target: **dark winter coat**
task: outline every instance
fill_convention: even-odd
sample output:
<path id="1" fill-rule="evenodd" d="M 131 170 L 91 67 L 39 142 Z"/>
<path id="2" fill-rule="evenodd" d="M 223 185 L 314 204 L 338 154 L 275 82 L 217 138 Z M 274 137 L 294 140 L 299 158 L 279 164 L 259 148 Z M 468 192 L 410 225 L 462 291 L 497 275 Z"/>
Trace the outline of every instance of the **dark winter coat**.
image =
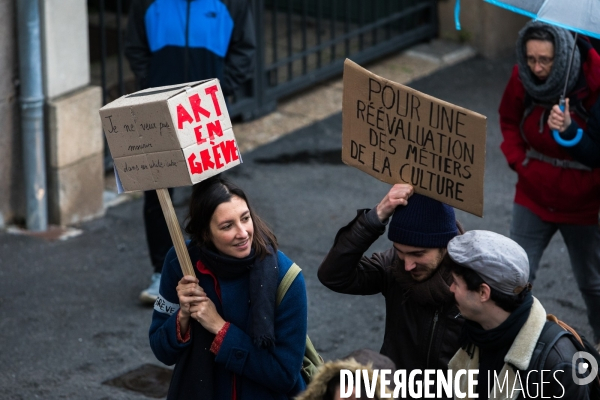
<path id="1" fill-rule="evenodd" d="M 274 348 L 264 349 L 254 346 L 252 339 L 249 335 L 250 311 L 251 307 L 249 299 L 249 274 L 234 280 L 218 279 L 218 283 L 211 275 L 197 273 L 200 285 L 215 305 L 219 313 L 230 325 L 218 352 L 214 358 L 213 399 L 232 400 L 232 383 L 235 377 L 237 400 L 251 399 L 280 400 L 288 399 L 305 389 L 305 383 L 300 373 L 304 354 L 307 328 L 307 302 L 304 278 L 301 273 L 296 277 L 276 311 L 274 322 L 276 341 Z M 177 338 L 177 315 L 179 308 L 176 287 L 183 274 L 174 249 L 172 247 L 166 257 L 162 273 L 158 299 L 155 305 L 149 333 L 151 348 L 158 360 L 168 365 L 176 364 L 190 345 L 193 339 L 181 344 Z M 279 283 L 293 263 L 282 252 L 278 252 Z M 196 266 L 198 254 L 190 247 L 190 256 L 192 265 Z M 216 289 L 220 287 L 222 302 L 220 302 Z M 193 325 L 190 329 L 204 329 L 199 325 Z M 194 371 L 188 371 L 187 377 L 194 376 Z M 171 386 L 178 385 L 178 381 L 172 380 Z"/>
<path id="2" fill-rule="evenodd" d="M 129 19 L 125 44 L 125 53 L 141 89 L 215 78 L 219 79 L 224 93 L 228 96 L 242 83 L 250 78 L 254 67 L 255 39 L 254 25 L 250 8 L 251 3 L 245 0 L 133 0 L 129 12 Z"/>
<path id="3" fill-rule="evenodd" d="M 458 341 L 463 321 L 453 301 L 437 306 L 423 306 L 405 298 L 403 290 L 394 277 L 391 267 L 398 257 L 393 247 L 382 253 L 375 253 L 370 257 L 363 256 L 374 241 L 385 232 L 385 226 L 376 227 L 368 221 L 365 210 L 359 210 L 357 217 L 337 233 L 333 246 L 319 268 L 318 276 L 321 282 L 330 289 L 340 293 L 360 295 L 369 295 L 382 293 L 386 301 L 386 316 L 384 340 L 380 352 L 391 359 L 395 364 L 397 369 L 405 369 L 409 371 L 416 369 L 439 369 L 446 370 L 450 359 L 459 348 Z"/>
<path id="4" fill-rule="evenodd" d="M 501 129 L 504 139 L 501 147 L 510 167 L 518 173 L 518 181 L 514 202 L 529 209 L 546 222 L 591 225 L 598 223 L 598 212 L 600 208 L 600 167 L 589 170 L 566 168 L 533 158 L 526 158 L 527 149 L 532 148 L 546 156 L 559 160 L 574 160 L 577 152 L 582 153 L 580 160 L 586 160 L 586 164 L 597 167 L 600 162 L 600 113 L 600 55 L 584 41 L 578 41 L 581 57 L 580 78 L 573 92 L 569 93 L 571 117 L 574 122 L 568 130 L 575 130 L 580 126 L 586 133 L 579 149 L 561 147 L 553 138 L 547 122 L 551 107 L 555 104 L 540 104 L 528 96 L 519 77 L 518 66 L 514 67 L 499 108 Z M 589 115 L 587 121 L 577 111 L 576 104 L 580 104 L 581 108 Z"/>
<path id="5" fill-rule="evenodd" d="M 566 335 L 558 340 L 550 352 L 543 368 L 546 373 L 531 372 L 528 380 L 528 374 L 531 370 L 529 365 L 543 328 L 546 322 L 546 311 L 538 300 L 534 298 L 529 317 L 521 329 L 504 358 L 505 364 L 497 377 L 501 378 L 495 384 L 490 377 L 492 394 L 497 394 L 491 397 L 498 400 L 538 398 L 556 398 L 578 400 L 589 400 L 588 386 L 580 386 L 574 383 L 572 376 L 573 370 L 572 357 L 578 351 Z M 454 371 L 473 369 L 479 369 L 479 349 L 475 347 L 468 351 L 461 348 L 452 359 L 449 366 Z M 460 392 L 468 393 L 467 379 L 460 379 Z M 542 394 L 540 387 L 542 380 L 544 382 Z M 479 376 L 478 380 L 488 378 Z"/>

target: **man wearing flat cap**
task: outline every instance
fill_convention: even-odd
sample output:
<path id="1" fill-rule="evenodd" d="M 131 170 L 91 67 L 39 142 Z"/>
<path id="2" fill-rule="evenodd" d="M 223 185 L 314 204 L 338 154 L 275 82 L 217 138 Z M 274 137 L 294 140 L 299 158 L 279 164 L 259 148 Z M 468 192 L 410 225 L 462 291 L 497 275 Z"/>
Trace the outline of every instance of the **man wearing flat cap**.
<path id="1" fill-rule="evenodd" d="M 414 193 L 411 185 L 397 183 L 374 209 L 360 209 L 357 216 L 337 233 L 334 244 L 320 266 L 318 273 L 319 280 L 330 289 L 339 293 L 358 295 L 370 295 L 380 293 L 385 297 L 386 306 L 385 334 L 380 353 L 390 358 L 398 368 L 410 371 L 417 369 L 447 369 L 448 362 L 459 347 L 458 341 L 463 320 L 460 316 L 449 288 L 453 278 L 448 270 L 440 267 L 448 242 L 463 231 L 456 221 L 453 208 L 433 199 Z M 388 236 L 392 245 L 387 251 L 375 253 L 369 257 L 364 254 L 373 243 L 384 233 L 390 217 Z"/>
<path id="2" fill-rule="evenodd" d="M 454 281 L 450 287 L 462 316 L 466 319 L 461 337 L 461 346 L 448 365 L 452 371 L 478 369 L 476 393 L 479 399 L 507 399 L 538 398 L 589 399 L 588 387 L 575 384 L 573 377 L 573 357 L 578 350 L 567 336 L 561 336 L 551 348 L 541 369 L 539 355 L 545 343 L 540 338 L 543 331 L 549 327 L 545 310 L 539 301 L 532 295 L 529 280 L 529 264 L 526 252 L 515 241 L 494 232 L 473 230 L 452 239 L 447 246 L 447 255 L 442 263 L 451 270 Z M 461 392 L 467 393 L 467 379 L 461 381 Z"/>

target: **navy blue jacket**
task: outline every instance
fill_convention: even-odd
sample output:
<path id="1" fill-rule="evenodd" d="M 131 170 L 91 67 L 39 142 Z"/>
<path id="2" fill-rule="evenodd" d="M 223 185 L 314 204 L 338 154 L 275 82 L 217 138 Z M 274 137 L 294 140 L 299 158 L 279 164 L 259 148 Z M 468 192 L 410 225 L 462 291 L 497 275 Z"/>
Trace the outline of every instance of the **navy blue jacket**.
<path id="1" fill-rule="evenodd" d="M 133 0 L 130 8 L 125 47 L 125 54 L 137 79 L 139 89 L 176 84 L 214 78 L 219 78 L 224 94 L 229 95 L 242 83 L 250 78 L 254 67 L 255 35 L 249 0 Z"/>
<path id="2" fill-rule="evenodd" d="M 200 285 L 214 303 L 219 313 L 230 326 L 215 358 L 213 391 L 215 399 L 231 399 L 233 373 L 236 375 L 236 391 L 238 399 L 282 400 L 291 398 L 305 389 L 305 383 L 300 373 L 304 354 L 307 328 L 307 302 L 304 278 L 301 273 L 296 277 L 276 311 L 274 323 L 276 342 L 274 348 L 269 350 L 255 347 L 248 333 L 250 319 L 249 284 L 248 274 L 239 279 L 231 280 L 219 279 L 222 303 L 218 299 L 213 279 L 210 275 L 200 274 Z M 175 364 L 191 341 L 180 343 L 177 339 L 176 320 L 179 307 L 176 286 L 183 275 L 175 252 L 172 247 L 166 257 L 162 273 L 158 299 L 155 305 L 149 334 L 151 347 L 157 359 L 168 365 Z M 279 283 L 293 262 L 282 253 L 278 251 Z M 190 249 L 192 262 L 194 266 L 197 260 Z M 170 385 L 178 385 L 173 380 Z"/>

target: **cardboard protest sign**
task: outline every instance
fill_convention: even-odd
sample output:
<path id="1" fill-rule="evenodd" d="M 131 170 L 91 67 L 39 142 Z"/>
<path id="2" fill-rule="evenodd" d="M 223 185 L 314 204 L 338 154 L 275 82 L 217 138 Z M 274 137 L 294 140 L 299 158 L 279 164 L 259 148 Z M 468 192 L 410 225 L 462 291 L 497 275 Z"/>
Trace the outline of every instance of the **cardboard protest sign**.
<path id="1" fill-rule="evenodd" d="M 486 144 L 486 117 L 378 76 L 347 59 L 344 66 L 342 161 L 347 164 L 355 167 L 387 183 L 408 183 L 414 186 L 415 191 L 481 217 L 483 213 L 483 191 Z"/>
<path id="2" fill-rule="evenodd" d="M 241 160 L 223 95 L 217 79 L 192 83 L 148 89 L 123 96 L 100 109 L 102 124 L 120 181 L 125 191 L 145 190 L 190 185 L 201 181 L 239 164 Z"/>
<path id="3" fill-rule="evenodd" d="M 187 275 L 195 274 L 167 188 L 194 184 L 242 163 L 223 94 L 217 79 L 184 84 L 146 89 L 120 98 L 104 106 L 99 111 L 103 128 L 114 162 L 117 179 L 124 191 L 148 190 L 155 189 L 183 272 Z"/>

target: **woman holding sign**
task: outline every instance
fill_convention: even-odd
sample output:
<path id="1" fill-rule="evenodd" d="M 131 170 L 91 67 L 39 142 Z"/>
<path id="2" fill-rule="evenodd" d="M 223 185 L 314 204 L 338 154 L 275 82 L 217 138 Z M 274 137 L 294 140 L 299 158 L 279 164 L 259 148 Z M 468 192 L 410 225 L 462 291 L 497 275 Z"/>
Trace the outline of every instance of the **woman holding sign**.
<path id="1" fill-rule="evenodd" d="M 304 279 L 301 274 L 295 278 L 280 304 L 276 306 L 276 293 L 281 280 L 294 263 L 278 250 L 275 236 L 251 208 L 244 192 L 233 184 L 218 177 L 213 177 L 194 185 L 186 230 L 191 239 L 188 248 L 196 276 L 183 276 L 174 248 L 170 250 L 165 260 L 158 299 L 155 305 L 150 332 L 150 343 L 155 356 L 166 365 L 175 364 L 168 399 L 203 398 L 208 399 L 290 399 L 306 387 L 300 371 L 304 354 L 307 326 L 307 303 Z"/>
<path id="2" fill-rule="evenodd" d="M 510 236 L 526 250 L 530 265 L 530 282 L 534 281 L 537 268 L 543 252 L 556 231 L 560 230 L 568 250 L 574 274 L 588 310 L 588 318 L 594 332 L 596 343 L 600 344 L 600 244 L 600 228 L 598 224 L 598 214 L 600 207 L 600 121 L 600 56 L 585 39 L 579 38 L 576 43 L 570 32 L 538 21 L 531 21 L 521 30 L 517 44 L 517 62 L 500 104 L 500 124 L 504 140 L 501 147 L 510 166 L 518 175 Z M 551 130 L 556 130 L 564 140 L 572 140 L 580 129 L 583 134 L 581 141 L 571 147 L 565 147 L 556 141 Z M 564 112 L 557 106 L 566 84 L 567 97 Z M 572 65 L 568 74 L 570 54 L 573 54 Z"/>

